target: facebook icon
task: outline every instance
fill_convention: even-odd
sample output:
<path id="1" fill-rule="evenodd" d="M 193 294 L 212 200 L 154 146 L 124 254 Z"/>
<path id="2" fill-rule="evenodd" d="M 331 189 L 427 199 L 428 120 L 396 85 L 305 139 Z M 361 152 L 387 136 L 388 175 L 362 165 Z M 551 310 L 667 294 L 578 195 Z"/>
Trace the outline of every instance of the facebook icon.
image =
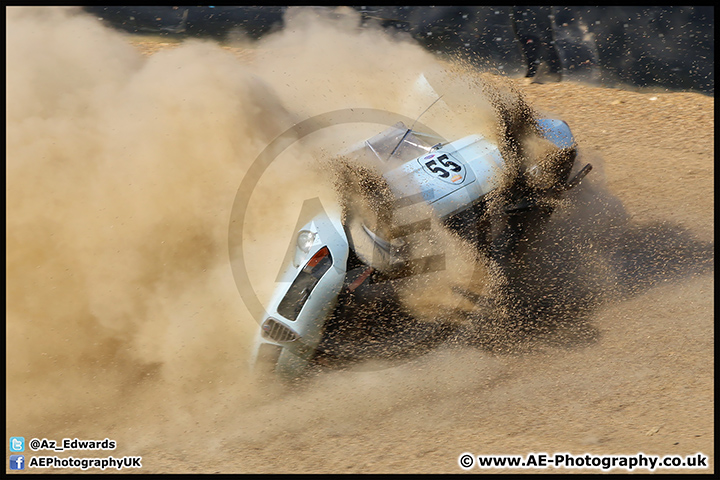
<path id="1" fill-rule="evenodd" d="M 24 455 L 10 455 L 10 469 L 13 470 L 23 470 L 24 468 Z"/>

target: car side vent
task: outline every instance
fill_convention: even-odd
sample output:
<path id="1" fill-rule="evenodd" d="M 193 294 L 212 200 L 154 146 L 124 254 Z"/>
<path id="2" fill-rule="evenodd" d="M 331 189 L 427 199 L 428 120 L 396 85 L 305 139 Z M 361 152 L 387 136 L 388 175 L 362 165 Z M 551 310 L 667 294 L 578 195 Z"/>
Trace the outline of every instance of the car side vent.
<path id="1" fill-rule="evenodd" d="M 278 321 L 272 318 L 268 318 L 262 326 L 263 334 L 266 338 L 279 343 L 291 342 L 297 340 L 298 336 L 295 332 Z"/>

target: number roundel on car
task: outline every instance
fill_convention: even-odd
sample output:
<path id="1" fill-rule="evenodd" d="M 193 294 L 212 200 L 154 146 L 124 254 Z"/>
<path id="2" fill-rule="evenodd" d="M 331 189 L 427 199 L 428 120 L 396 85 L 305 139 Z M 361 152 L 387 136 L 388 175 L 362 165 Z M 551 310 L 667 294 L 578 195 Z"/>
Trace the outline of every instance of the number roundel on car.
<path id="1" fill-rule="evenodd" d="M 456 185 L 461 185 L 464 181 L 466 177 L 466 170 L 465 165 L 461 161 L 447 153 L 437 153 L 427 155 L 418 159 L 425 171 L 432 176 L 436 177 L 445 182 Z"/>

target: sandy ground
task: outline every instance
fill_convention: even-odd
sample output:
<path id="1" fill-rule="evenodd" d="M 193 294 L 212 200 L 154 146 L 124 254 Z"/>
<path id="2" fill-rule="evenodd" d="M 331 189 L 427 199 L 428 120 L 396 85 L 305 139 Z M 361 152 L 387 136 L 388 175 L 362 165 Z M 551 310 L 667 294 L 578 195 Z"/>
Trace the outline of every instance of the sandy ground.
<path id="1" fill-rule="evenodd" d="M 518 455 L 567 452 L 577 455 L 708 455 L 710 467 L 686 472 L 711 473 L 714 463 L 714 98 L 693 93 L 628 91 L 567 83 L 531 84 L 515 81 L 533 108 L 567 120 L 577 138 L 582 158 L 596 167 L 582 186 L 585 200 L 602 220 L 592 225 L 590 240 L 603 245 L 615 261 L 610 290 L 583 319 L 585 335 L 567 334 L 534 342 L 522 352 L 492 353 L 480 349 L 447 347 L 394 367 L 331 373 L 315 379 L 305 388 L 280 394 L 259 395 L 233 370 L 242 367 L 244 350 L 233 348 L 235 319 L 215 326 L 205 323 L 190 334 L 178 323 L 152 329 L 138 322 L 125 329 L 117 325 L 141 310 L 133 304 L 111 319 L 115 325 L 77 323 L 65 328 L 52 313 L 59 300 L 42 289 L 66 292 L 73 299 L 71 312 L 91 311 L 99 319 L 98 308 L 125 300 L 113 295 L 114 282 L 99 298 L 75 298 L 74 278 L 62 276 L 73 264 L 61 264 L 46 277 L 35 272 L 56 256 L 22 250 L 18 238 L 9 235 L 8 295 L 15 298 L 8 308 L 7 437 L 21 435 L 29 438 L 112 438 L 120 444 L 115 452 L 73 452 L 74 457 L 142 455 L 142 473 L 459 473 L 459 455 Z M 153 296 L 181 299 L 171 312 L 189 323 L 206 313 L 231 317 L 242 308 L 240 299 L 223 300 L 234 292 L 228 273 L 201 273 L 203 282 L 229 284 L 228 288 L 202 290 L 197 298 L 180 289 L 180 273 L 165 283 L 153 283 Z M 209 257 L 221 263 L 226 251 L 209 243 L 184 243 L 161 261 L 168 262 L 210 251 Z M 508 469 L 472 470 L 476 473 L 597 472 L 601 470 Z M 21 175 L 8 166 L 8 185 L 26 187 L 33 176 Z M 14 215 L 9 205 L 9 227 L 29 225 L 28 213 Z M 103 260 L 92 244 L 80 235 L 82 255 Z M 137 343 L 127 331 L 165 340 L 165 344 Z M 169 310 L 144 303 L 142 315 L 164 316 Z M 138 217 L 111 210 L 117 225 Z M 230 192 L 240 176 L 234 173 L 228 181 L 214 179 Z M 120 253 L 125 237 L 103 236 Z M 159 186 L 155 180 L 138 185 L 135 196 Z M 192 273 L 208 266 L 200 260 L 182 265 Z M 163 47 L 137 44 L 147 56 Z M 108 277 L 87 275 L 84 287 Z M 42 197 L 64 209 L 61 196 Z M 96 336 L 74 340 L 80 328 Z M 105 218 L 100 207 L 87 218 Z M 18 153 L 18 144 L 8 147 L 9 158 Z M 133 291 L 149 284 L 128 282 Z M 175 233 L 192 229 L 179 222 Z M 191 182 L 191 175 L 178 177 L 177 182 Z M 136 261 L 134 257 L 112 257 L 118 261 Z M 117 334 L 107 341 L 104 328 Z M 124 356 L 123 341 L 134 356 Z M 213 217 L 210 205 L 200 213 Z M 52 272 L 65 284 L 53 284 Z M 593 191 L 603 198 L 594 204 Z M 126 275 L 116 268 L 109 275 Z M 11 187 L 8 198 L 20 193 Z"/>

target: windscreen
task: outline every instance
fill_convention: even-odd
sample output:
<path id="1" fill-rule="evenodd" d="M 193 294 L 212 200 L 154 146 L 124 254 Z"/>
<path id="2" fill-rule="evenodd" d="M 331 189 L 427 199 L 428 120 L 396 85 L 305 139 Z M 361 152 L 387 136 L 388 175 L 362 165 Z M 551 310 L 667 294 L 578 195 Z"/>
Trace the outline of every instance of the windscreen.
<path id="1" fill-rule="evenodd" d="M 386 163 L 391 158 L 405 161 L 413 159 L 430 151 L 433 145 L 427 140 L 421 137 L 418 133 L 408 129 L 402 122 L 398 123 L 386 130 L 366 141 L 367 146 L 377 158 Z"/>

